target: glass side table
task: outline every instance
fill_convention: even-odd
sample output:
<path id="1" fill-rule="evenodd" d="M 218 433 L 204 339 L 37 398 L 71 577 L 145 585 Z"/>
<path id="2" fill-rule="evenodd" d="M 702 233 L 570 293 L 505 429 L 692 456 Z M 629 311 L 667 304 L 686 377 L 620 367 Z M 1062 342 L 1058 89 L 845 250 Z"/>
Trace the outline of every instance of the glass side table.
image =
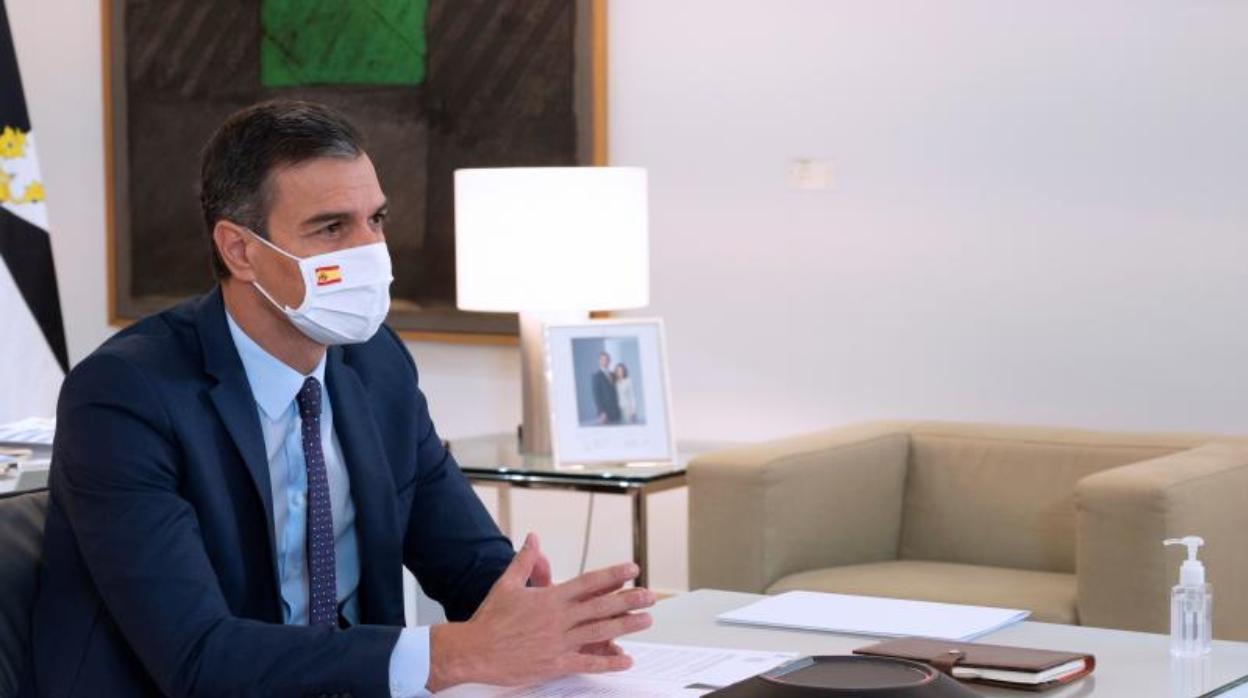
<path id="1" fill-rule="evenodd" d="M 731 446 L 732 444 L 708 442 L 678 442 L 677 447 L 678 457 L 674 463 L 629 466 L 613 464 L 555 467 L 550 457 L 520 453 L 518 439 L 513 434 L 492 434 L 483 436 L 449 440 L 450 450 L 465 476 L 472 482 L 481 484 L 492 483 L 498 487 L 498 516 L 503 533 L 510 536 L 510 487 L 557 489 L 594 493 L 623 494 L 630 496 L 633 542 L 633 559 L 640 571 L 636 584 L 647 587 L 649 581 L 647 538 L 648 528 L 648 495 L 686 485 L 686 466 L 690 458 L 701 453 Z"/>

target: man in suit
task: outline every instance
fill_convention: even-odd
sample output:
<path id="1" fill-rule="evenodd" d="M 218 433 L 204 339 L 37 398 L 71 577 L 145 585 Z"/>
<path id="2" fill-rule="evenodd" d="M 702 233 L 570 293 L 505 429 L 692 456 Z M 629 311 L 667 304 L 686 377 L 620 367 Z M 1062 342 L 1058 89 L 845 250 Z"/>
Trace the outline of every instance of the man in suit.
<path id="1" fill-rule="evenodd" d="M 568 673 L 619 670 L 630 664 L 612 639 L 647 626 L 651 592 L 621 588 L 638 572 L 632 563 L 603 569 L 555 586 L 535 537 L 515 553 L 479 503 L 434 428 L 414 363 L 397 336 L 381 325 L 389 305 L 390 263 L 383 232 L 387 203 L 354 128 L 335 112 L 306 102 L 269 102 L 232 115 L 206 146 L 202 158 L 201 200 L 219 284 L 210 293 L 139 322 L 116 335 L 70 372 L 60 397 L 41 587 L 35 610 L 32 693 L 39 696 L 418 695 L 462 682 L 527 683 Z M 450 622 L 427 628 L 404 628 L 401 569 L 411 569 L 427 592 L 443 604 Z"/>
<path id="2" fill-rule="evenodd" d="M 621 420 L 621 412 L 617 394 L 610 368 L 611 356 L 604 351 L 599 354 L 599 370 L 595 371 L 592 380 L 592 388 L 598 424 L 619 424 Z"/>

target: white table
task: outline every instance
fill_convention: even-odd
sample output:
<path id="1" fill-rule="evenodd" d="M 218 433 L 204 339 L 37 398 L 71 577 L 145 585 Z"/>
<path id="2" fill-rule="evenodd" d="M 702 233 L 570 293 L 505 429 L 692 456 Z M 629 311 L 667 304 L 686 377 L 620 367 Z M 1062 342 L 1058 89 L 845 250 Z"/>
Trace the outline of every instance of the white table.
<path id="1" fill-rule="evenodd" d="M 1248 696 L 1248 643 L 1216 641 L 1211 655 L 1203 660 L 1179 662 L 1168 657 L 1168 636 L 1162 635 L 1032 622 L 1023 622 L 982 638 L 982 642 L 1048 649 L 1088 652 L 1097 656 L 1097 667 L 1093 675 L 1066 687 L 1038 694 L 970 685 L 976 691 L 986 696 L 1069 698 L 1092 695 L 1125 698 L 1216 696 L 1222 698 Z M 713 619 L 719 613 L 742 606 L 763 597 L 751 594 L 710 590 L 700 590 L 663 600 L 653 610 L 654 625 L 648 630 L 627 638 L 651 642 L 745 649 L 789 651 L 805 654 L 849 654 L 852 650 L 875 642 L 869 638 L 813 632 L 759 628 L 718 623 Z"/>

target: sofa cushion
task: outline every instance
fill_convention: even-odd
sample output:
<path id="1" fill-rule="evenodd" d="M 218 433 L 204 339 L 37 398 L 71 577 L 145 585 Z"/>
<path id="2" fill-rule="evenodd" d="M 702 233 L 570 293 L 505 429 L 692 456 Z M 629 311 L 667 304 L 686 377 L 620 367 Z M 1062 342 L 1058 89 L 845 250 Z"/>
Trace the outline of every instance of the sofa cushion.
<path id="1" fill-rule="evenodd" d="M 898 558 L 931 560 L 1059 572 L 1075 571 L 1075 484 L 1084 477 L 1111 468 L 1165 455 L 1191 446 L 1193 439 L 1123 434 L 1104 434 L 1054 429 L 930 425 L 913 428 Z"/>
<path id="2" fill-rule="evenodd" d="M 783 577 L 766 590 L 770 594 L 796 590 L 804 590 L 1031 610 L 1031 620 L 1056 623 L 1077 624 L 1075 575 L 1069 574 L 928 561 L 899 560 L 811 570 Z"/>

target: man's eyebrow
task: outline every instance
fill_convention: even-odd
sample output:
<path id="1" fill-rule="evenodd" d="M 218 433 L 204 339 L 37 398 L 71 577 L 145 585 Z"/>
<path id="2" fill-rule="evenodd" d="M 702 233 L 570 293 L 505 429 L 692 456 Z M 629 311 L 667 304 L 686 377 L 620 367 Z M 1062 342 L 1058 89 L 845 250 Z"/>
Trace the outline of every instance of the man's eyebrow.
<path id="1" fill-rule="evenodd" d="M 338 221 L 342 221 L 349 220 L 352 215 L 352 211 L 326 211 L 314 215 L 302 221 L 301 226 L 307 226 Z M 383 202 L 371 215 L 376 215 L 379 213 L 384 213 L 388 211 L 388 200 Z"/>
<path id="2" fill-rule="evenodd" d="M 300 225 L 303 226 L 314 224 L 331 222 L 349 219 L 352 214 L 348 211 L 329 211 L 316 214 L 303 221 Z"/>

